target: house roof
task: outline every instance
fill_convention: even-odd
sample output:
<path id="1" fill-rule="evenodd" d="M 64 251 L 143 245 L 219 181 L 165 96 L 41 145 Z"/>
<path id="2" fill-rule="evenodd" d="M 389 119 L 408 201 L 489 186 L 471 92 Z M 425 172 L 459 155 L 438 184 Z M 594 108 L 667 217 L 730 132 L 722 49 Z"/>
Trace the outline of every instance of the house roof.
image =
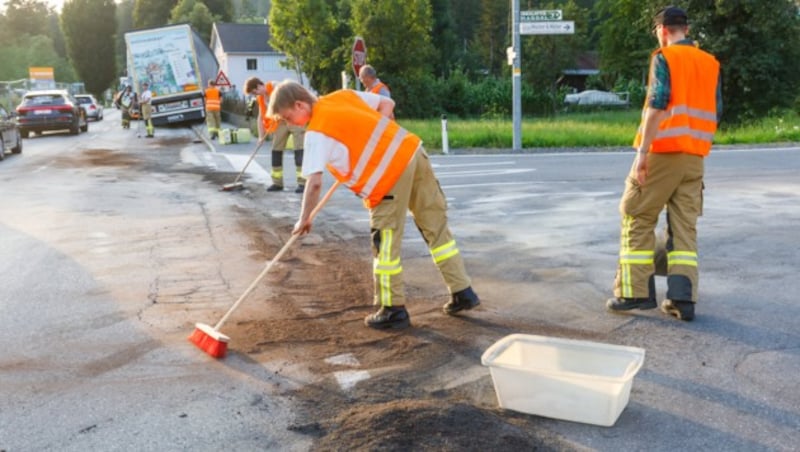
<path id="1" fill-rule="evenodd" d="M 256 53 L 277 52 L 268 44 L 269 36 L 269 26 L 266 24 L 242 24 L 215 22 L 214 25 L 219 41 L 224 52 L 229 53 Z"/>

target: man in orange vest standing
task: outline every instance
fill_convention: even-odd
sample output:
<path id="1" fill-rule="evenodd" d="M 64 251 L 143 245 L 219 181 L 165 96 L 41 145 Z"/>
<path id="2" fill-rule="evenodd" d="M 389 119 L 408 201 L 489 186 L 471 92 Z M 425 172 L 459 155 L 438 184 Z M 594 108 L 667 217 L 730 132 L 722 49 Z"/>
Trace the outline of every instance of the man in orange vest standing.
<path id="1" fill-rule="evenodd" d="M 636 150 L 636 157 L 626 181 L 620 207 L 622 218 L 620 252 L 614 287 L 614 297 L 606 302 L 607 309 L 615 312 L 636 309 L 651 309 L 657 306 L 655 288 L 655 230 L 660 213 L 665 206 L 667 211 L 667 295 L 661 306 L 663 312 L 686 321 L 692 320 L 698 296 L 698 264 L 696 230 L 697 218 L 702 214 L 704 159 L 709 153 L 722 109 L 719 63 L 713 55 L 699 49 L 694 41 L 687 39 L 688 17 L 684 10 L 671 6 L 660 10 L 654 18 L 653 32 L 661 46 L 652 54 L 647 95 L 638 132 L 633 145 Z"/>
<path id="2" fill-rule="evenodd" d="M 210 139 L 213 140 L 219 136 L 221 125 L 221 92 L 216 86 L 216 82 L 213 80 L 209 80 L 208 87 L 205 91 L 206 112 L 207 126 Z"/>
<path id="3" fill-rule="evenodd" d="M 266 190 L 270 192 L 283 191 L 284 187 L 283 176 L 283 155 L 291 133 L 294 145 L 294 159 L 296 170 L 296 178 L 297 186 L 294 193 L 303 193 L 305 186 L 305 180 L 302 176 L 301 170 L 303 159 L 303 144 L 305 130 L 301 127 L 289 124 L 284 121 L 276 121 L 267 114 L 267 105 L 274 89 L 274 83 L 270 81 L 265 83 L 256 77 L 250 77 L 245 82 L 245 94 L 256 96 L 259 107 L 259 117 L 258 121 L 259 135 L 259 144 L 265 140 L 267 134 L 272 133 L 272 149 L 271 153 L 272 165 L 271 174 L 272 184 Z"/>
<path id="4" fill-rule="evenodd" d="M 286 81 L 277 85 L 270 101 L 269 114 L 298 126 L 306 126 L 305 147 L 307 152 L 303 166 L 303 174 L 307 179 L 300 216 L 292 233 L 305 234 L 311 230 L 310 214 L 319 201 L 322 183 L 322 172 L 326 167 L 335 178 L 364 200 L 369 212 L 373 254 L 374 303 L 381 309 L 365 318 L 365 325 L 376 329 L 405 328 L 411 324 L 406 308 L 400 250 L 408 211 L 410 211 L 451 294 L 450 300 L 443 307 L 444 312 L 450 315 L 479 306 L 480 300 L 473 290 L 458 248 L 447 224 L 447 203 L 420 139 L 390 119 L 394 108 L 393 99 L 371 93 L 348 90 L 340 90 L 318 98 L 299 83 Z"/>
<path id="5" fill-rule="evenodd" d="M 376 71 L 371 65 L 363 65 L 359 72 L 359 79 L 364 86 L 366 91 L 391 98 L 391 93 L 388 87 L 378 79 Z"/>

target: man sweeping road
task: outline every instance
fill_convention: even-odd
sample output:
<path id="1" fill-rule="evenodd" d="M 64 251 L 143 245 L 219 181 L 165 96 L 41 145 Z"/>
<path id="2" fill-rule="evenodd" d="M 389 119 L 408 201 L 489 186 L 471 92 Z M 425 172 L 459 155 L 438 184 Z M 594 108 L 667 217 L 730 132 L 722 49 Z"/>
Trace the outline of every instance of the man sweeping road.
<path id="1" fill-rule="evenodd" d="M 294 229 L 294 234 L 305 234 L 311 230 L 311 213 L 319 201 L 322 183 L 322 171 L 327 167 L 334 177 L 362 198 L 369 211 L 373 253 L 374 302 L 382 307 L 364 319 L 366 326 L 379 329 L 409 327 L 409 315 L 404 305 L 405 299 L 400 251 L 407 212 L 410 211 L 451 294 L 451 300 L 443 306 L 444 312 L 450 315 L 479 306 L 480 300 L 473 290 L 458 248 L 447 224 L 446 201 L 420 139 L 390 119 L 395 103 L 389 98 L 371 93 L 342 90 L 318 98 L 297 82 L 285 81 L 276 86 L 270 100 L 268 114 L 291 124 L 307 127 L 304 147 L 306 153 L 302 168 L 307 181 L 299 219 Z"/>

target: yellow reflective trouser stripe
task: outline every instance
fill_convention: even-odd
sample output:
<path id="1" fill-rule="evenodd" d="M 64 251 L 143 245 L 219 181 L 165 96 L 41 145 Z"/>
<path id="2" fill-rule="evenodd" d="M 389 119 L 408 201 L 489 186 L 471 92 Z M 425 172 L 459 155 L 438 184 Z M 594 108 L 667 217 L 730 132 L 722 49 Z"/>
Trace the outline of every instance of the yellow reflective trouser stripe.
<path id="1" fill-rule="evenodd" d="M 697 259 L 697 253 L 689 251 L 672 251 L 667 254 L 668 266 L 677 265 L 685 265 L 690 266 L 697 267 L 698 264 Z"/>
<path id="2" fill-rule="evenodd" d="M 623 219 L 622 232 L 622 245 L 619 258 L 620 268 L 620 277 L 622 298 L 633 298 L 632 271 L 632 265 L 654 265 L 654 250 L 632 250 L 630 247 L 630 231 L 634 218 L 626 214 Z"/>
<path id="3" fill-rule="evenodd" d="M 403 271 L 399 258 L 392 260 L 391 255 L 393 236 L 393 230 L 389 229 L 381 230 L 380 248 L 373 264 L 373 272 L 377 280 L 379 289 L 379 298 L 382 306 L 392 306 L 391 285 L 391 276 L 399 274 Z"/>
<path id="4" fill-rule="evenodd" d="M 283 170 L 281 169 L 272 169 L 271 173 L 271 177 L 279 179 L 282 179 L 283 177 Z"/>
<path id="5" fill-rule="evenodd" d="M 435 263 L 439 263 L 455 255 L 459 254 L 459 250 L 456 246 L 455 240 L 451 240 L 451 241 L 431 250 L 431 254 Z"/>

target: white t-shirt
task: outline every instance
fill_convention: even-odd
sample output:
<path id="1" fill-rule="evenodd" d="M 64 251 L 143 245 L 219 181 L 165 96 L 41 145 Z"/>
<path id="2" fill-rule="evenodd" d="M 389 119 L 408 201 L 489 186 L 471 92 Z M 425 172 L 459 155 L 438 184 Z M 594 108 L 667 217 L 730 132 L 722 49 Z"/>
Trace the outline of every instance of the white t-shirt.
<path id="1" fill-rule="evenodd" d="M 147 89 L 142 92 L 140 96 L 140 103 L 143 104 L 149 104 L 152 98 L 152 94 L 151 90 Z"/>
<path id="2" fill-rule="evenodd" d="M 307 178 L 312 174 L 318 173 L 324 171 L 327 164 L 331 164 L 336 170 L 343 174 L 349 173 L 349 152 L 346 146 L 342 143 L 320 132 L 307 130 L 305 134 L 302 170 L 302 175 Z M 376 110 L 380 102 L 381 96 L 373 93 L 354 91 L 367 105 Z"/>

